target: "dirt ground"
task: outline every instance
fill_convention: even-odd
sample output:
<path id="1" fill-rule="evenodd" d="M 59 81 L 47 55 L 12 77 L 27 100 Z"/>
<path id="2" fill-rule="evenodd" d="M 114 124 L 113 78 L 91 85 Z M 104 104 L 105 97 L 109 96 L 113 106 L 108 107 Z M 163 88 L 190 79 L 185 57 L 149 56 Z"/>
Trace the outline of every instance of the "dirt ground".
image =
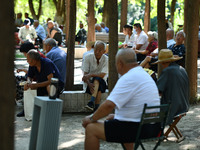
<path id="1" fill-rule="evenodd" d="M 158 148 L 158 150 L 200 150 L 200 104 L 196 105 L 191 106 L 189 111 L 185 117 L 184 116 L 180 122 L 179 121 L 178 127 L 181 131 L 184 136 L 185 136 L 185 140 L 179 143 L 176 143 L 175 140 L 176 140 L 174 135 L 170 133 L 169 141 L 165 141 L 161 143 L 161 144 Z M 63 114 L 62 117 L 60 128 L 59 141 L 58 149 L 61 150 L 83 150 L 84 148 L 84 129 L 81 125 L 81 122 L 82 118 L 86 116 L 88 114 Z M 29 146 L 30 135 L 31 127 L 32 122 L 25 121 L 24 117 L 20 118 L 16 117 L 15 124 L 15 150 L 28 150 Z M 100 150 L 118 150 L 122 149 L 121 145 L 117 143 L 110 143 L 102 141 L 101 140 Z M 147 150 L 152 149 L 155 143 L 156 142 L 149 142 L 144 144 Z M 22 110 L 22 106 L 16 106 L 16 113 Z M 141 148 L 137 149 L 140 150 Z"/>

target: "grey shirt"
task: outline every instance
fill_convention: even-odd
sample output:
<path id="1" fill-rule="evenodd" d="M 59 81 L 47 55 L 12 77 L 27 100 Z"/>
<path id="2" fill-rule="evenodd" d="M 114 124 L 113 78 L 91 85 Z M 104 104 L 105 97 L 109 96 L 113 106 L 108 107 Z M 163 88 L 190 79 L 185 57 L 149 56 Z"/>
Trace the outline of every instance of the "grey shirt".
<path id="1" fill-rule="evenodd" d="M 163 104 L 169 103 L 171 100 L 171 108 L 168 119 L 167 124 L 171 124 L 173 120 L 174 116 L 188 111 L 189 107 L 189 82 L 187 74 L 184 68 L 180 66 L 175 63 L 171 63 L 170 66 L 169 66 L 163 70 L 157 82 L 157 85 L 160 93 L 161 91 L 162 95 L 161 102 Z"/>

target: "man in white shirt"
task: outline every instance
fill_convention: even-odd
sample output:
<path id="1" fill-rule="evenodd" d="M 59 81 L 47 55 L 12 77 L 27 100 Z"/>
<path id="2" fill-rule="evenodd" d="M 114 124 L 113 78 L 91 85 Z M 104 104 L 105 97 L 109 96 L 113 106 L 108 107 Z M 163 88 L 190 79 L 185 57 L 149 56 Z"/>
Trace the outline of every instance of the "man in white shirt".
<path id="1" fill-rule="evenodd" d="M 145 102 L 149 106 L 156 105 L 160 105 L 158 90 L 156 85 L 152 78 L 144 71 L 142 67 L 138 65 L 135 52 L 131 49 L 122 49 L 124 50 L 119 50 L 116 56 L 116 63 L 117 71 L 121 76 L 117 83 L 105 102 L 101 105 L 93 115 L 84 118 L 82 124 L 85 129 L 86 127 L 85 136 L 85 149 L 87 150 L 91 149 L 94 150 L 99 149 L 99 139 L 105 140 L 109 142 L 116 142 L 125 143 L 126 149 L 133 149 L 133 143 L 136 137 L 136 135 Z M 142 129 L 142 138 L 147 138 L 147 136 L 151 136 L 150 137 L 158 135 L 160 129 L 160 125 L 156 124 L 149 124 Z M 113 110 L 115 108 L 115 115 L 109 116 L 105 122 L 99 122 L 98 120 L 110 114 Z"/>
<path id="2" fill-rule="evenodd" d="M 130 25 L 125 25 L 123 28 L 123 32 L 126 36 L 125 35 L 125 40 L 123 44 L 118 46 L 120 47 L 118 48 L 128 48 L 126 47 L 131 48 L 132 48 L 134 44 L 134 37 L 135 35 L 132 30 L 133 30 L 133 27 Z"/>
<path id="3" fill-rule="evenodd" d="M 169 28 L 166 30 L 167 47 L 167 48 L 173 44 L 175 44 L 176 43 L 174 39 L 174 30 Z"/>
<path id="4" fill-rule="evenodd" d="M 86 55 L 83 63 L 82 70 L 84 73 L 84 75 L 82 79 L 87 85 L 86 93 L 92 94 L 91 99 L 86 106 L 86 108 L 91 109 L 89 110 L 95 111 L 99 106 L 101 98 L 101 93 L 104 93 L 106 89 L 106 83 L 108 71 L 108 57 L 105 55 L 104 55 L 106 47 L 106 45 L 105 43 L 101 41 L 97 41 L 94 46 L 94 53 L 93 53 Z"/>
<path id="5" fill-rule="evenodd" d="M 35 29 L 31 26 L 30 25 L 31 23 L 29 19 L 25 19 L 24 24 L 24 26 L 20 28 L 18 36 L 21 43 L 22 44 L 27 41 L 28 41 L 34 44 L 35 42 L 36 37 L 37 39 L 37 35 Z"/>
<path id="6" fill-rule="evenodd" d="M 134 25 L 134 29 L 135 29 L 137 33 L 135 37 L 135 45 L 134 49 L 139 50 L 145 50 L 147 48 L 148 44 L 148 38 L 147 34 L 143 31 L 142 32 L 142 28 L 140 24 L 141 23 L 137 23 L 135 24 Z"/>

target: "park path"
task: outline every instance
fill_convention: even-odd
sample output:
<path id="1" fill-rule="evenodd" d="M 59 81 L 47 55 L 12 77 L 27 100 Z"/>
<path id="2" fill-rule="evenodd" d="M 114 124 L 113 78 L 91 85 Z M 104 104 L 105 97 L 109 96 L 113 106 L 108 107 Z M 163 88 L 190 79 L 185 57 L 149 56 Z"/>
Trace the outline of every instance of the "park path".
<path id="1" fill-rule="evenodd" d="M 200 121 L 200 104 L 191 106 L 189 111 L 186 116 L 182 119 L 178 125 L 178 127 L 186 137 L 185 140 L 180 143 L 175 143 L 175 139 L 173 134 L 170 134 L 170 141 L 166 141 L 162 142 L 158 149 L 159 150 L 200 150 L 200 127 L 199 129 Z M 81 120 L 88 114 L 63 114 L 61 120 L 59 140 L 59 145 L 58 150 L 84 150 L 84 129 L 81 125 Z M 15 150 L 28 150 L 29 142 L 30 138 L 31 124 L 32 122 L 25 121 L 23 117 L 19 118 L 16 117 L 14 122 L 15 126 Z M 122 150 L 121 145 L 117 143 L 109 143 L 101 141 L 100 150 Z M 75 84 L 80 84 L 81 80 L 82 72 L 80 68 L 81 66 L 81 59 L 77 59 L 75 62 Z M 17 68 L 25 67 L 25 68 L 29 67 L 25 60 L 16 60 L 15 63 Z M 198 92 L 200 95 L 200 60 L 198 60 Z M 152 148 L 154 146 L 154 142 L 145 143 L 147 150 Z M 16 114 L 21 111 L 23 107 L 19 105 L 20 106 L 16 106 Z M 141 150 L 141 148 L 137 149 Z"/>

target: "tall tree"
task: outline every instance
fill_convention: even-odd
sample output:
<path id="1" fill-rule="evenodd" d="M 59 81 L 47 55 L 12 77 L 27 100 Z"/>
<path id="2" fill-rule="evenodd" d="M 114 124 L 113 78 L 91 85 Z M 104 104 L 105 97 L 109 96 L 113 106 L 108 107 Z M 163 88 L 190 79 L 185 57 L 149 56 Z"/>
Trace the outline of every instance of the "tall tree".
<path id="1" fill-rule="evenodd" d="M 127 14 L 128 8 L 127 10 L 128 4 L 128 0 L 121 0 L 121 19 L 120 28 L 120 32 L 123 32 L 123 26 L 127 24 Z"/>
<path id="2" fill-rule="evenodd" d="M 65 8 L 65 0 L 53 0 L 54 4 L 56 8 L 56 14 L 55 19 L 58 24 L 63 24 L 64 22 L 64 18 L 63 20 L 64 16 L 65 10 L 64 12 Z"/>
<path id="3" fill-rule="evenodd" d="M 187 1 L 186 4 L 188 9 L 186 13 L 187 22 L 185 22 L 186 26 L 186 34 L 187 32 L 186 41 L 186 68 L 188 75 L 190 83 L 190 103 L 194 103 L 196 101 L 197 91 L 197 66 L 198 48 L 198 38 L 199 20 L 199 10 L 200 2 L 199 0 L 195 0 L 191 1 L 192 0 L 185 0 Z"/>
<path id="4" fill-rule="evenodd" d="M 188 1 L 190 0 L 184 0 L 184 29 L 183 29 L 187 36 L 187 29 L 186 31 L 187 27 L 187 23 L 188 19 L 187 15 L 188 11 Z M 186 45 L 185 44 L 185 46 L 186 46 Z"/>
<path id="5" fill-rule="evenodd" d="M 108 22 L 110 27 L 109 32 L 109 75 L 108 84 L 109 92 L 111 92 L 117 81 L 118 77 L 118 76 L 115 65 L 115 56 L 117 52 L 118 48 L 118 9 L 117 0 L 109 0 L 108 3 L 108 7 L 113 9 L 108 9 L 108 18 L 109 22 Z"/>
<path id="6" fill-rule="evenodd" d="M 68 46 L 68 42 L 69 32 L 69 25 L 70 19 L 69 21 L 70 7 L 70 0 L 66 0 L 66 20 L 65 24 L 66 36 L 65 35 L 66 43 L 65 42 L 66 46 Z"/>
<path id="7" fill-rule="evenodd" d="M 29 6 L 31 13 L 33 17 L 33 19 L 38 20 L 39 20 L 40 16 L 41 16 L 42 8 L 42 0 L 39 0 L 38 14 L 36 14 L 36 12 L 34 8 L 33 1 L 34 0 L 29 0 L 28 3 L 29 1 Z"/>
<path id="8" fill-rule="evenodd" d="M 146 0 L 145 9 L 144 23 L 144 32 L 146 32 L 147 33 L 150 29 L 150 12 L 151 4 L 151 0 Z"/>
<path id="9" fill-rule="evenodd" d="M 174 17 L 175 7 L 177 0 L 172 0 L 171 5 L 171 21 L 173 28 L 174 26 Z"/>
<path id="10" fill-rule="evenodd" d="M 93 0 L 88 0 L 88 30 L 87 39 L 88 43 L 90 41 L 94 41 L 96 40 L 95 33 L 95 20 L 94 7 L 95 1 Z"/>
<path id="11" fill-rule="evenodd" d="M 70 0 L 70 14 L 69 21 L 70 19 L 69 28 L 68 44 L 67 53 L 67 63 L 66 61 L 67 65 L 65 66 L 67 66 L 66 81 L 66 85 L 65 89 L 68 90 L 73 90 L 74 80 L 74 57 L 75 39 L 76 23 L 76 0 Z"/>
<path id="12" fill-rule="evenodd" d="M 1 68 L 0 89 L 0 117 L 2 121 L 1 120 L 0 126 L 1 130 L 0 143 L 0 149 L 3 150 L 13 150 L 14 148 L 14 99 L 15 99 L 14 95 L 15 91 L 14 85 L 14 71 L 13 73 L 14 65 L 14 51 L 15 53 L 14 46 L 14 1 L 12 0 L 6 1 L 8 0 L 1 0 L 0 11 L 0 18 L 2 19 L 0 31 L 1 32 L 0 41 L 1 48 L 0 51 L 1 56 L 0 63 L 2 64 Z"/>
<path id="13" fill-rule="evenodd" d="M 158 46 L 159 50 L 166 48 L 167 48 L 166 39 L 166 29 L 165 14 L 165 0 L 158 0 L 157 5 L 158 7 L 157 12 L 158 28 Z M 158 75 L 160 75 L 161 71 L 162 70 L 161 65 L 158 65 Z"/>
<path id="14" fill-rule="evenodd" d="M 108 12 L 110 8 L 108 6 L 108 1 L 110 0 L 104 0 L 103 13 L 103 19 L 102 20 L 105 24 L 105 25 L 109 27 L 108 20 Z"/>

